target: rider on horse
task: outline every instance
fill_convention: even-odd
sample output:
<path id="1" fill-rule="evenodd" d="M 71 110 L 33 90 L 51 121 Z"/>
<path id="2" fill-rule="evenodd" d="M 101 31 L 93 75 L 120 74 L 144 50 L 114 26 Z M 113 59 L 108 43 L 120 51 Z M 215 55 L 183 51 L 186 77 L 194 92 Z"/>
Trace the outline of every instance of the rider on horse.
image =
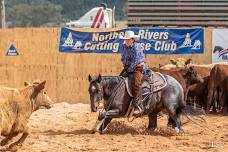
<path id="1" fill-rule="evenodd" d="M 133 103 L 135 110 L 134 109 L 134 114 L 138 115 L 143 113 L 143 107 L 141 102 L 142 98 L 141 91 L 141 87 L 144 69 L 145 69 L 145 57 L 142 46 L 138 43 L 135 41 L 139 40 L 139 36 L 134 34 L 134 32 L 132 31 L 126 31 L 125 33 L 125 37 L 121 37 L 121 39 L 124 39 L 123 48 L 123 50 L 121 50 L 122 56 L 121 60 L 123 64 L 124 68 L 121 73 L 120 76 L 129 77 L 127 76 L 131 75 L 133 76 L 133 80 L 131 80 L 132 86 L 132 94 L 134 98 Z"/>

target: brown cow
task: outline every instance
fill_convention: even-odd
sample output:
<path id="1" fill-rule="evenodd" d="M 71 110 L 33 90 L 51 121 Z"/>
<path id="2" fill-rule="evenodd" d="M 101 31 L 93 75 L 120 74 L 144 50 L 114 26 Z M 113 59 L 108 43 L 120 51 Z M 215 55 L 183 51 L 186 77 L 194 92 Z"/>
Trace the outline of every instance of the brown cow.
<path id="1" fill-rule="evenodd" d="M 187 67 L 183 68 L 173 68 L 169 70 L 165 70 L 156 68 L 152 68 L 153 71 L 157 72 L 161 72 L 162 74 L 166 74 L 171 76 L 175 78 L 181 85 L 183 88 L 185 96 L 185 100 L 187 99 L 188 89 L 189 86 L 194 84 L 197 83 L 202 83 L 203 81 L 203 80 L 197 73 L 197 72 L 194 67 Z"/>
<path id="2" fill-rule="evenodd" d="M 23 133 L 21 137 L 18 141 L 14 143 L 9 146 L 11 148 L 21 145 L 29 134 L 27 125 L 30 115 L 35 111 L 42 107 L 49 108 L 51 108 L 52 102 L 45 91 L 44 90 L 46 81 L 41 82 L 43 83 L 35 82 L 32 85 L 28 83 L 25 83 L 25 87 L 20 89 L 3 87 L 0 87 L 0 131 L 1 135 L 6 137 L 1 142 L 1 146 L 3 146 L 7 144 L 12 138 L 16 136 L 20 133 Z"/>
<path id="3" fill-rule="evenodd" d="M 223 113 L 227 112 L 228 110 L 228 76 L 226 76 L 224 80 L 221 84 L 222 91 L 221 89 L 222 92 L 221 93 L 220 101 L 220 105 L 223 111 Z"/>
<path id="4" fill-rule="evenodd" d="M 208 89 L 207 91 L 208 84 L 211 68 L 207 67 L 204 67 L 194 66 L 194 68 L 197 72 L 198 75 L 204 80 L 203 83 L 199 83 L 195 84 L 189 86 L 188 89 L 189 91 L 187 96 L 190 97 L 196 97 L 197 101 L 199 101 L 198 103 L 199 105 L 204 107 L 205 109 L 207 105 L 207 95 Z"/>
<path id="5" fill-rule="evenodd" d="M 171 64 L 161 65 L 159 63 L 159 68 L 165 70 L 169 70 L 173 68 L 181 67 L 184 68 L 182 67 L 187 67 L 187 65 L 189 65 L 191 63 L 192 59 L 188 59 L 178 58 L 176 59 L 172 59 L 170 60 Z"/>
<path id="6" fill-rule="evenodd" d="M 206 109 L 207 105 L 207 95 L 208 91 L 207 89 L 208 85 L 209 75 L 208 77 L 204 77 L 203 79 L 203 83 L 199 83 L 191 85 L 188 88 L 188 93 L 187 98 L 190 99 L 192 97 L 194 97 L 194 101 L 196 98 L 197 103 L 196 101 L 197 104 L 205 109 Z"/>
<path id="7" fill-rule="evenodd" d="M 201 76 L 203 78 L 210 76 L 211 68 L 210 67 L 206 67 L 205 65 L 205 67 L 201 66 L 191 66 L 194 67 L 195 71 L 196 69 L 197 74 Z"/>
<path id="8" fill-rule="evenodd" d="M 221 96 L 225 96 L 223 95 L 226 94 L 224 87 L 221 87 L 224 85 L 222 85 L 225 80 L 225 79 L 228 75 L 228 65 L 216 64 L 218 65 L 215 65 L 212 69 L 210 73 L 210 76 L 208 84 L 208 94 L 207 98 L 208 102 L 206 110 L 206 112 L 209 112 L 210 110 L 211 104 L 212 106 L 214 96 L 217 89 L 219 88 L 221 91 Z M 221 109 L 219 110 L 223 111 L 224 109 L 223 105 L 219 105 L 221 106 Z"/>

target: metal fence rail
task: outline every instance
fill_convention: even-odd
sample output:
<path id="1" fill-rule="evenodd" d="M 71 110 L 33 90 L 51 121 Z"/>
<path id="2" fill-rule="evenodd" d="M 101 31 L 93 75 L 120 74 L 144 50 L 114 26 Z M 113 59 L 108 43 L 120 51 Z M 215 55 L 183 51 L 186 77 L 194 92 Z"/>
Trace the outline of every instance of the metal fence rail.
<path id="1" fill-rule="evenodd" d="M 131 26 L 205 26 L 203 27 L 211 26 L 216 27 L 220 26 L 224 27 L 228 27 L 228 0 L 128 0 L 128 25 Z"/>

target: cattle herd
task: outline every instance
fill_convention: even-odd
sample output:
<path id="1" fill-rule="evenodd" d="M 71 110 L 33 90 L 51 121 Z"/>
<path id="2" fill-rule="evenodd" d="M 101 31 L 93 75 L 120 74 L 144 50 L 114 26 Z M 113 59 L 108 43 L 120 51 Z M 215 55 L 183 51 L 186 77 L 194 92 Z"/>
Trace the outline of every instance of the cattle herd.
<path id="1" fill-rule="evenodd" d="M 152 68 L 153 71 L 159 71 L 160 73 L 167 74 L 173 77 L 182 85 L 187 103 L 197 105 L 204 108 L 207 113 L 212 112 L 222 113 L 226 114 L 228 110 L 228 64 L 202 65 L 197 65 L 191 64 L 191 60 L 178 59 L 176 60 L 171 60 L 172 64 L 168 65 L 160 65 L 159 68 Z M 45 81 L 43 82 L 34 81 L 32 84 L 26 82 L 24 88 L 19 89 L 3 87 L 0 87 L 0 107 L 1 105 L 0 114 L 0 129 L 1 135 L 5 137 L 1 142 L 1 146 L 7 145 L 12 138 L 16 136 L 20 133 L 22 134 L 18 141 L 7 147 L 11 149 L 22 144 L 28 135 L 28 130 L 27 125 L 30 115 L 35 111 L 42 107 L 47 108 L 51 108 L 52 102 L 44 90 L 45 86 Z"/>
<path id="2" fill-rule="evenodd" d="M 228 110 L 228 93 L 227 95 L 228 87 L 228 64 L 226 63 L 217 64 L 201 65 L 191 64 L 191 59 L 185 60 L 180 58 L 175 60 L 171 60 L 172 64 L 161 66 L 160 64 L 159 68 L 152 68 L 162 73 L 171 75 L 172 76 L 179 81 L 183 88 L 185 93 L 185 99 L 188 103 L 198 105 L 204 108 L 207 113 L 214 112 L 226 114 Z M 188 77 L 186 70 L 192 74 Z"/>

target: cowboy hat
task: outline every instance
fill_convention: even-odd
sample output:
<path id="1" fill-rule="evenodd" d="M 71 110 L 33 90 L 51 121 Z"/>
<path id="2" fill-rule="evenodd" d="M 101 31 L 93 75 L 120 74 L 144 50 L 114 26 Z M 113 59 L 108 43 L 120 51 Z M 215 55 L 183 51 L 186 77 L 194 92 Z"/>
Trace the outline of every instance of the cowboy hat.
<path id="1" fill-rule="evenodd" d="M 140 39 L 139 35 L 135 35 L 134 32 L 129 30 L 130 31 L 126 31 L 125 34 L 125 36 L 120 35 L 120 37 L 118 38 L 126 40 L 127 39 L 132 39 L 132 38 L 136 40 L 139 40 Z"/>

